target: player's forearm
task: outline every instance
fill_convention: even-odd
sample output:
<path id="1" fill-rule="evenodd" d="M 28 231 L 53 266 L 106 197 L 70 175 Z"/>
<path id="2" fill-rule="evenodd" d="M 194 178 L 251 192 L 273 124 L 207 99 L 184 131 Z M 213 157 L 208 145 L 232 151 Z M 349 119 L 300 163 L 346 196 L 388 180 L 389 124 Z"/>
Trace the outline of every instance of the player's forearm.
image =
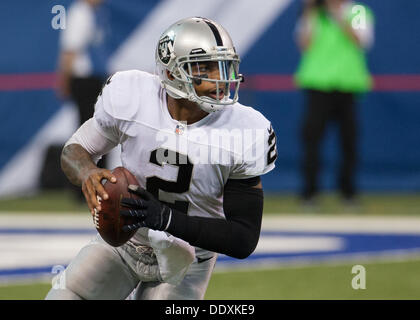
<path id="1" fill-rule="evenodd" d="M 90 155 L 81 145 L 77 144 L 70 144 L 63 149 L 61 156 L 61 167 L 63 171 L 71 183 L 78 186 L 82 186 L 82 178 L 89 170 L 97 168 L 95 164 L 92 160 Z"/>
<path id="2" fill-rule="evenodd" d="M 251 227 L 237 223 L 220 219 L 197 217 L 191 217 L 179 212 L 172 212 L 172 219 L 177 221 L 169 227 L 167 231 L 174 236 L 178 237 L 186 241 L 190 244 L 207 250 L 225 254 L 234 258 L 243 259 L 247 257 L 254 251 L 259 239 L 259 226 Z"/>
<path id="3" fill-rule="evenodd" d="M 263 192 L 261 188 L 249 187 L 245 188 L 236 184 L 230 183 L 225 187 L 224 198 L 224 210 L 226 219 L 220 219 L 188 216 L 180 212 L 173 211 L 170 224 L 167 230 L 171 234 L 184 240 L 195 246 L 212 251 L 225 254 L 232 257 L 242 259 L 248 257 L 255 249 L 259 239 L 261 226 L 263 207 Z"/>

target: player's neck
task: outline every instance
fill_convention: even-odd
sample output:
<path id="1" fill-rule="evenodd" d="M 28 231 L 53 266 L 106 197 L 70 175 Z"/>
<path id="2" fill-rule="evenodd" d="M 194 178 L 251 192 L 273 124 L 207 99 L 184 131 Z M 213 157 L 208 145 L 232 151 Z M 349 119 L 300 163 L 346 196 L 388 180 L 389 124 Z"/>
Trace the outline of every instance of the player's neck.
<path id="1" fill-rule="evenodd" d="M 175 99 L 168 95 L 167 96 L 167 102 L 168 110 L 172 118 L 178 121 L 184 121 L 188 123 L 186 124 L 191 124 L 197 122 L 205 117 L 210 114 L 200 109 L 198 105 L 192 102 L 185 99 Z"/>

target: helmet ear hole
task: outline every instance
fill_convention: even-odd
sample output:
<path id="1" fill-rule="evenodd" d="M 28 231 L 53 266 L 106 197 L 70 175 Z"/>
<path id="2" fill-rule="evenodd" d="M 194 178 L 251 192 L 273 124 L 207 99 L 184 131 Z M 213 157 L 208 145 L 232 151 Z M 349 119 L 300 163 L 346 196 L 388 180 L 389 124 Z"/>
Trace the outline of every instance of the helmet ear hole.
<path id="1" fill-rule="evenodd" d="M 166 74 L 168 79 L 172 81 L 173 80 L 175 79 L 171 72 L 168 70 L 166 70 Z"/>

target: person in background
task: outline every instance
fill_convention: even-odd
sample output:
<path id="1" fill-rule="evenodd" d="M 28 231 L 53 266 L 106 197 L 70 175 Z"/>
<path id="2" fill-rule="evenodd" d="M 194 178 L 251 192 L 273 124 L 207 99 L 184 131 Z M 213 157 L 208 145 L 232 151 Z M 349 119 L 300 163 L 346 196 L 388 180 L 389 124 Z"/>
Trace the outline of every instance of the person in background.
<path id="1" fill-rule="evenodd" d="M 98 96 L 107 77 L 106 64 L 106 52 L 105 47 L 106 39 L 109 34 L 108 21 L 108 17 L 103 6 L 103 0 L 77 0 L 72 4 L 68 10 L 66 27 L 62 32 L 60 40 L 60 50 L 58 72 L 57 90 L 60 97 L 64 99 L 70 99 L 74 101 L 77 106 L 80 125 L 92 117 L 94 112 L 94 106 Z M 105 161 L 104 158 L 99 161 L 99 167 L 105 167 Z"/>
<path id="2" fill-rule="evenodd" d="M 321 141 L 328 123 L 333 120 L 338 124 L 341 144 L 341 163 L 338 176 L 338 184 L 342 197 L 347 204 L 354 204 L 357 191 L 355 185 L 355 172 L 357 160 L 357 122 L 355 110 L 356 98 L 359 93 L 367 92 L 371 87 L 371 78 L 366 65 L 365 50 L 373 44 L 373 16 L 371 11 L 365 6 L 346 0 L 304 0 L 303 11 L 296 28 L 297 42 L 302 55 L 295 77 L 295 83 L 305 92 L 305 111 L 302 130 L 303 154 L 302 174 L 304 179 L 304 184 L 301 197 L 305 205 L 314 205 L 319 191 L 318 178 L 320 167 L 319 153 Z"/>

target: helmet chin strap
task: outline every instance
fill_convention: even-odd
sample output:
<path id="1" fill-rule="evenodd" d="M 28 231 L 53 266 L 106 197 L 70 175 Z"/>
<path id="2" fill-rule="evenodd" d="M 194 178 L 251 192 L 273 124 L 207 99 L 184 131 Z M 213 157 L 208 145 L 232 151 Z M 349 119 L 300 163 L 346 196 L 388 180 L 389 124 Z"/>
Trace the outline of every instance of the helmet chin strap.
<path id="1" fill-rule="evenodd" d="M 161 85 L 167 92 L 172 98 L 179 99 L 186 99 L 187 97 L 185 93 L 181 90 L 179 90 L 168 84 L 167 84 L 163 81 L 161 81 Z"/>
<path id="2" fill-rule="evenodd" d="M 223 106 L 219 105 L 212 104 L 207 102 L 205 102 L 199 99 L 194 95 L 192 95 L 187 99 L 195 103 L 204 111 L 208 113 L 219 111 Z"/>

